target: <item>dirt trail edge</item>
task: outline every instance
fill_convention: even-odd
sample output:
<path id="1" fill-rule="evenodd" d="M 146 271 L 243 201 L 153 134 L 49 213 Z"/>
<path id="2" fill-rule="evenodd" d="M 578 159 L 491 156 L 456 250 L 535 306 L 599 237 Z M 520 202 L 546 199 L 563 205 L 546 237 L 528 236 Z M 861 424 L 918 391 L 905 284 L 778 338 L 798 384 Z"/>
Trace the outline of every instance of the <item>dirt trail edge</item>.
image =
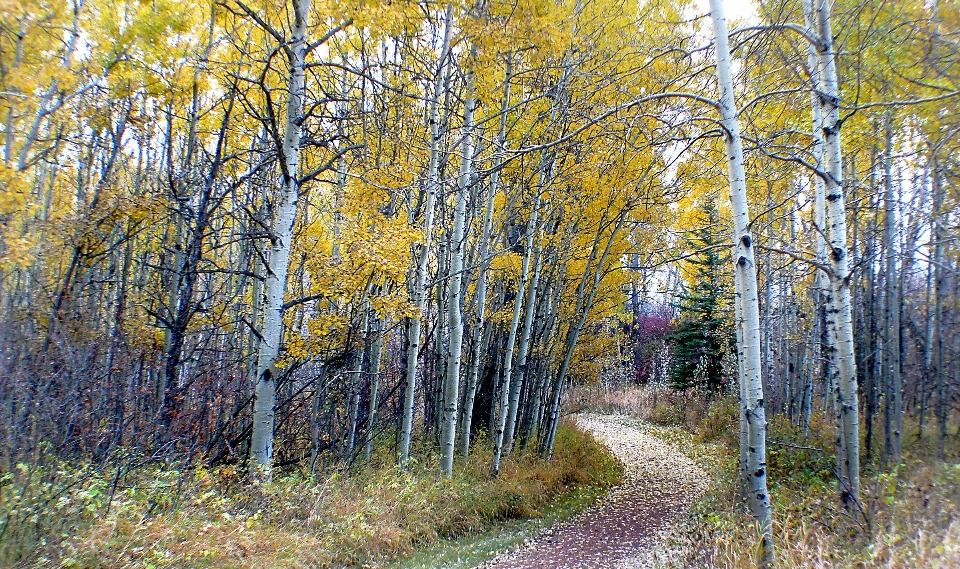
<path id="1" fill-rule="evenodd" d="M 503 553 L 480 566 L 484 569 L 584 569 L 590 568 L 631 569 L 658 567 L 678 553 L 670 549 L 672 536 L 688 507 L 701 497 L 707 486 L 710 476 L 697 464 L 675 448 L 649 433 L 641 421 L 622 416 L 581 415 L 576 418 L 578 425 L 594 434 L 597 440 L 606 445 L 624 464 L 624 480 L 597 503 L 579 514 L 544 531 L 515 551 Z"/>

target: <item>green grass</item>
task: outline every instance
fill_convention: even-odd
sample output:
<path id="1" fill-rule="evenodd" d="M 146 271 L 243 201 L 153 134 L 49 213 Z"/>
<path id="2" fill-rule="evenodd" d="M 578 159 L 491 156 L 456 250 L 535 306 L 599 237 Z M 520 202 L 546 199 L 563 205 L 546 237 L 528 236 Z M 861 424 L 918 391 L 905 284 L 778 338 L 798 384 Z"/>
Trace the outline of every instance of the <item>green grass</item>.
<path id="1" fill-rule="evenodd" d="M 569 518 L 596 503 L 597 499 L 605 493 L 605 486 L 585 486 L 571 491 L 561 497 L 555 502 L 541 509 L 538 517 L 507 520 L 487 531 L 454 540 L 444 540 L 388 565 L 388 569 L 464 569 L 473 567 L 500 552 L 514 548 L 544 529 L 558 522 Z"/>

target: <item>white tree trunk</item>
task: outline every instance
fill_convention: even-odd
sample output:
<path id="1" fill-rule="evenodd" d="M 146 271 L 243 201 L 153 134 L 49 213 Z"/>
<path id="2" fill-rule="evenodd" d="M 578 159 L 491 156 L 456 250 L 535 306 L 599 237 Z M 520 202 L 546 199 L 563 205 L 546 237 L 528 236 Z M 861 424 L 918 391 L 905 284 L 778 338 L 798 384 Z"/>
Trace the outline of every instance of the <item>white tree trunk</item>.
<path id="1" fill-rule="evenodd" d="M 465 463 L 469 456 L 469 452 L 473 412 L 482 354 L 483 334 L 486 312 L 487 275 L 490 263 L 489 248 L 492 235 L 493 213 L 496 194 L 499 188 L 499 168 L 491 174 L 484 214 L 484 227 L 480 245 L 478 275 L 475 296 L 477 305 L 475 322 L 472 333 L 472 352 L 470 366 L 467 376 L 466 394 L 461 427 L 461 452 Z M 497 138 L 498 145 L 496 166 L 501 165 L 504 158 L 504 146 L 506 135 L 507 113 L 510 102 L 513 56 L 508 54 L 506 64 L 504 87 L 504 97 L 501 106 L 499 132 Z"/>
<path id="2" fill-rule="evenodd" d="M 520 334 L 518 349 L 515 377 L 512 381 L 506 429 L 504 435 L 504 453 L 510 455 L 512 451 L 518 417 L 519 402 L 525 379 L 530 347 L 530 340 L 533 322 L 538 300 L 537 295 L 542 265 L 542 251 L 539 246 L 534 254 L 535 262 L 534 273 L 527 292 L 523 325 Z M 528 240 L 528 248 L 533 245 L 533 228 L 531 228 L 531 236 Z"/>
<path id="3" fill-rule="evenodd" d="M 579 336 L 596 296 L 608 256 L 619 232 L 625 223 L 626 211 L 620 211 L 614 223 L 614 227 L 597 261 L 597 257 L 604 225 L 602 221 L 595 238 L 578 288 L 574 316 L 567 333 L 564 345 L 564 356 L 553 385 L 546 431 L 539 449 L 541 456 L 552 459 L 553 446 L 560 416 L 560 407 L 570 365 Z M 593 265 L 594 260 L 597 264 Z"/>
<path id="4" fill-rule="evenodd" d="M 887 450 L 896 466 L 901 462 L 902 452 L 901 440 L 902 422 L 902 386 L 900 353 L 901 349 L 900 324 L 900 281 L 897 260 L 897 215 L 892 176 L 892 155 L 893 137 L 890 112 L 885 114 L 885 134 L 886 142 L 884 164 L 885 175 L 884 190 L 884 246 L 886 270 L 884 359 L 887 370 L 888 385 L 885 419 Z"/>
<path id="5" fill-rule="evenodd" d="M 417 369 L 423 313 L 426 302 L 426 281 L 430 247 L 433 235 L 434 213 L 439 184 L 438 174 L 439 166 L 440 125 L 439 112 L 440 99 L 445 81 L 445 71 L 450 50 L 453 7 L 451 2 L 447 9 L 442 49 L 436 72 L 431 96 L 428 122 L 430 153 L 426 183 L 426 198 L 424 204 L 424 234 L 423 241 L 415 255 L 416 266 L 413 285 L 410 296 L 414 306 L 414 314 L 409 320 L 406 371 L 406 380 L 399 452 L 401 465 L 407 466 L 412 436 L 417 378 Z"/>
<path id="6" fill-rule="evenodd" d="M 368 298 L 372 284 L 368 284 L 361 304 L 363 311 L 360 328 L 362 334 L 363 342 L 355 356 L 353 369 L 350 374 L 348 390 L 349 395 L 348 426 L 348 434 L 345 455 L 348 460 L 352 461 L 356 443 L 356 434 L 358 429 L 360 394 L 364 365 L 365 353 L 371 333 L 370 326 L 370 310 Z"/>
<path id="7" fill-rule="evenodd" d="M 944 250 L 943 211 L 944 193 L 942 175 L 936 153 L 933 157 L 933 191 L 931 217 L 931 228 L 933 276 L 933 329 L 931 335 L 931 345 L 932 349 L 931 360 L 933 368 L 932 373 L 937 393 L 936 415 L 937 419 L 937 446 L 938 456 L 942 461 L 945 456 L 945 443 L 947 428 L 947 417 L 949 406 L 949 398 L 948 387 L 945 382 L 944 359 L 943 355 L 944 275 L 943 257 Z"/>
<path id="8" fill-rule="evenodd" d="M 544 408 L 544 392 L 549 382 L 546 366 L 542 366 L 541 373 L 534 375 L 533 398 L 532 407 L 533 413 L 528 430 L 525 434 L 525 442 L 530 435 L 540 436 L 540 429 Z M 553 347 L 559 306 L 559 294 L 555 294 L 552 282 L 548 280 L 544 296 L 547 303 L 547 309 L 545 310 L 544 321 L 541 328 L 541 335 L 544 344 Z M 549 354 L 544 360 L 550 361 Z"/>
<path id="9" fill-rule="evenodd" d="M 737 356 L 742 360 L 740 380 L 746 389 L 746 404 L 744 412 L 748 428 L 749 445 L 747 463 L 750 511 L 761 526 L 761 566 L 769 566 L 773 563 L 772 519 L 770 499 L 767 487 L 767 469 L 765 451 L 765 433 L 766 425 L 761 367 L 760 327 L 759 302 L 754 247 L 750 226 L 751 220 L 748 207 L 743 151 L 736 105 L 734 95 L 727 27 L 722 0 L 710 0 L 717 61 L 717 72 L 720 96 L 719 109 L 725 134 L 731 202 L 733 211 L 735 247 L 734 253 L 735 273 L 740 285 L 740 306 L 742 334 Z"/>
<path id="10" fill-rule="evenodd" d="M 522 263 L 521 273 L 516 292 L 515 301 L 504 358 L 502 390 L 495 436 L 494 453 L 491 470 L 494 477 L 498 474 L 502 455 L 506 428 L 512 403 L 512 370 L 513 354 L 516 342 L 526 285 L 530 278 L 530 265 L 532 254 L 533 229 L 536 225 L 539 206 L 539 194 L 535 200 L 530 220 L 528 221 L 527 246 Z"/>
<path id="11" fill-rule="evenodd" d="M 254 407 L 254 420 L 251 441 L 251 474 L 269 481 L 272 476 L 273 445 L 277 379 L 274 365 L 281 343 L 283 308 L 290 253 L 300 191 L 298 170 L 305 83 L 306 34 L 311 0 L 293 0 L 294 25 L 287 49 L 290 72 L 288 79 L 288 96 L 281 152 L 281 194 L 274 221 L 264 286 L 262 337 L 258 357 Z"/>
<path id="12" fill-rule="evenodd" d="M 380 372 L 384 342 L 384 331 L 386 327 L 383 320 L 374 315 L 374 330 L 375 338 L 371 348 L 369 371 L 371 384 L 370 391 L 370 409 L 366 429 L 366 435 L 364 456 L 367 463 L 371 460 L 378 407 Z"/>
<path id="13" fill-rule="evenodd" d="M 810 73 L 811 91 L 811 133 L 813 162 L 817 170 L 811 177 L 814 201 L 813 212 L 815 255 L 816 261 L 822 266 L 827 266 L 826 235 L 825 182 L 822 174 L 824 169 L 824 147 L 822 115 L 819 95 L 821 82 L 820 61 L 817 47 L 808 41 L 808 68 Z M 828 412 L 830 399 L 832 395 L 833 358 L 831 352 L 835 331 L 833 326 L 826 326 L 814 339 L 817 344 L 817 353 L 826 361 L 828 369 L 824 401 L 824 413 Z M 829 310 L 826 304 L 833 297 L 829 294 L 828 273 L 818 269 L 814 278 L 814 299 L 816 319 L 815 327 L 819 330 L 822 319 L 821 310 Z M 815 15 L 811 0 L 803 0 L 803 8 L 806 24 L 811 30 L 815 29 Z M 821 342 L 822 338 L 826 339 L 826 347 Z"/>
<path id="14" fill-rule="evenodd" d="M 465 229 L 468 194 L 472 179 L 474 112 L 475 103 L 473 77 L 470 72 L 467 81 L 460 169 L 455 201 L 454 221 L 451 248 L 450 276 L 448 298 L 449 348 L 443 394 L 443 415 L 441 433 L 441 469 L 445 476 L 452 476 L 455 452 L 456 432 L 463 333 L 462 306 L 461 300 L 465 251 Z"/>
<path id="15" fill-rule="evenodd" d="M 933 365 L 934 312 L 933 301 L 934 274 L 933 251 L 929 251 L 932 260 L 927 265 L 926 316 L 924 351 L 924 370 L 919 389 L 920 393 L 919 426 L 918 439 L 922 439 L 924 430 L 925 416 L 929 398 L 927 394 L 930 388 L 935 383 L 932 376 Z M 933 222 L 931 223 L 930 234 L 932 239 L 934 233 Z"/>
<path id="16" fill-rule="evenodd" d="M 819 41 L 818 50 L 821 85 L 819 100 L 822 116 L 822 129 L 824 141 L 824 171 L 826 179 L 826 226 L 829 245 L 830 283 L 833 315 L 831 319 L 835 325 L 834 350 L 837 373 L 837 401 L 843 441 L 838 460 L 841 466 L 841 485 L 845 501 L 858 503 L 860 486 L 859 475 L 859 424 L 858 393 L 854 345 L 844 197 L 842 183 L 838 81 L 830 20 L 829 0 L 815 0 L 815 23 Z"/>
<path id="17" fill-rule="evenodd" d="M 734 284 L 735 288 L 734 316 L 735 320 L 735 337 L 737 348 L 739 412 L 739 460 L 740 490 L 741 498 L 745 500 L 747 496 L 749 445 L 749 427 L 747 407 L 748 397 L 747 386 L 744 380 L 743 359 L 740 355 L 740 348 L 743 344 L 743 319 L 740 299 L 742 298 L 741 285 L 739 273 L 735 272 Z"/>

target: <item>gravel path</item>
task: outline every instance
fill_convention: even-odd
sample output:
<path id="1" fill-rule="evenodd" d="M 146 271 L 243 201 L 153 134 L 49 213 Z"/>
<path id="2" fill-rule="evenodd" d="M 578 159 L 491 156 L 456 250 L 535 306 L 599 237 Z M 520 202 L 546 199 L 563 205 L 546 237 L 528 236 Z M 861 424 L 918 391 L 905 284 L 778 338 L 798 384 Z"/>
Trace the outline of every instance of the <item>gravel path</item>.
<path id="1" fill-rule="evenodd" d="M 481 566 L 485 569 L 635 569 L 661 567 L 676 558 L 678 552 L 671 549 L 672 538 L 683 518 L 682 513 L 706 491 L 709 476 L 703 469 L 675 448 L 648 433 L 642 422 L 626 417 L 587 415 L 577 417 L 578 424 L 593 433 L 597 440 L 606 445 L 624 463 L 624 477 L 622 483 L 610 491 L 600 502 L 581 513 L 543 532 L 516 550 L 502 554 Z"/>

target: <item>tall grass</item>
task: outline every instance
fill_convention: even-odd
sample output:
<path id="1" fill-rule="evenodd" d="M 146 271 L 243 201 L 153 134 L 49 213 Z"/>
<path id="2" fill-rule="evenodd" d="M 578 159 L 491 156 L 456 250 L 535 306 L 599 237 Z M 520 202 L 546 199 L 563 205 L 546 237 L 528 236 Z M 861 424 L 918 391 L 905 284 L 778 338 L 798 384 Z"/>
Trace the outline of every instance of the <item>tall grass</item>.
<path id="1" fill-rule="evenodd" d="M 737 421 L 737 405 L 730 398 L 712 399 L 692 390 L 679 392 L 664 386 L 650 384 L 637 386 L 633 385 L 596 385 L 580 386 L 570 391 L 565 400 L 564 407 L 572 412 L 584 411 L 605 414 L 620 414 L 642 419 L 658 425 L 683 427 L 692 432 L 700 431 L 710 428 L 725 432 Z"/>
<path id="2" fill-rule="evenodd" d="M 956 460 L 958 448 L 949 449 L 946 460 L 938 460 L 931 440 L 905 436 L 904 463 L 897 465 L 882 462 L 882 450 L 874 449 L 873 462 L 863 462 L 861 504 L 849 511 L 839 503 L 832 442 L 836 436 L 831 422 L 815 416 L 809 436 L 779 414 L 768 423 L 768 469 L 773 501 L 778 568 L 960 568 L 960 464 Z M 736 420 L 728 422 L 728 429 L 719 429 L 707 419 L 698 431 L 702 440 L 721 440 L 729 451 L 721 472 L 716 473 L 713 488 L 698 507 L 689 542 L 701 546 L 693 548 L 686 565 L 739 568 L 756 567 L 757 529 L 746 514 L 736 481 Z M 713 402 L 707 416 L 712 417 L 714 408 L 736 409 L 735 402 Z"/>
<path id="3" fill-rule="evenodd" d="M 6 531 L 0 539 L 0 566 L 129 567 L 346 567 L 375 566 L 438 540 L 483 531 L 502 520 L 538 516 L 538 510 L 572 489 L 587 486 L 607 488 L 619 479 L 621 468 L 602 446 L 567 422 L 558 430 L 554 460 L 549 463 L 539 460 L 533 452 L 519 452 L 504 463 L 496 480 L 489 477 L 490 452 L 481 444 L 466 466 L 460 466 L 453 478 L 445 479 L 435 470 L 433 457 L 404 471 L 389 465 L 350 473 L 334 472 L 317 481 L 297 472 L 286 473 L 270 485 L 250 486 L 237 467 L 184 471 L 162 466 L 144 467 L 115 477 L 116 472 L 95 472 L 62 464 L 58 472 L 24 467 L 3 477 L 0 519 Z"/>
<path id="4" fill-rule="evenodd" d="M 950 569 L 960 567 L 960 438 L 948 436 L 945 460 L 939 459 L 931 428 L 920 438 L 915 420 L 905 418 L 904 461 L 898 466 L 884 461 L 882 445 L 876 442 L 869 462 L 862 443 L 862 505 L 851 512 L 839 504 L 834 453 L 835 432 L 831 421 L 816 413 L 807 436 L 782 415 L 769 416 L 767 457 L 771 495 L 773 499 L 777 566 L 785 569 L 833 568 Z M 623 413 L 658 424 L 682 427 L 689 433 L 688 440 L 671 441 L 694 459 L 702 461 L 713 477 L 709 492 L 695 507 L 682 540 L 686 556 L 675 564 L 680 567 L 756 568 L 758 530 L 746 512 L 737 481 L 738 409 L 735 397 L 710 400 L 690 393 L 675 393 L 649 386 L 618 388 L 593 387 L 575 390 L 570 401 L 579 410 Z"/>

